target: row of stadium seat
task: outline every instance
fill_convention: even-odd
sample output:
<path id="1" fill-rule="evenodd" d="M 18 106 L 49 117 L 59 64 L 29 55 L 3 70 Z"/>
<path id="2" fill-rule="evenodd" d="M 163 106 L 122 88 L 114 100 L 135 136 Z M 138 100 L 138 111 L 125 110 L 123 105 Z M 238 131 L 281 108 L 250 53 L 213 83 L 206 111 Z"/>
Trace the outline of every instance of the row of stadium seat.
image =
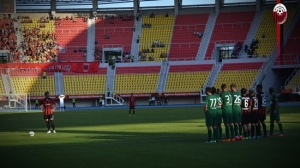
<path id="1" fill-rule="evenodd" d="M 246 11 L 248 12 L 237 12 L 223 13 L 219 13 L 215 24 L 214 29 L 206 54 L 206 59 L 211 59 L 214 47 L 216 42 L 221 41 L 225 41 L 242 42 L 245 40 L 252 22 L 255 14 L 255 12 L 250 11 L 252 12 Z M 224 27 L 224 23 L 229 25 L 229 27 L 226 26 L 226 28 Z"/>
<path id="2" fill-rule="evenodd" d="M 291 81 L 290 81 L 286 87 L 286 89 L 293 89 L 297 87 L 299 87 L 300 83 L 300 71 L 298 71 L 293 77 Z"/>
<path id="3" fill-rule="evenodd" d="M 177 15 L 175 23 L 172 38 L 172 40 L 169 57 L 171 60 L 175 58 L 189 57 L 191 58 L 195 57 L 198 51 L 202 38 L 198 37 L 199 36 L 194 36 L 193 32 L 204 32 L 209 15 L 210 14 L 190 14 L 186 15 Z"/>
<path id="4" fill-rule="evenodd" d="M 258 72 L 258 70 L 240 70 L 238 71 L 234 70 L 230 71 L 222 70 L 219 74 L 217 79 L 215 83 L 215 87 L 220 88 L 223 83 L 228 85 L 226 86 L 228 86 L 233 83 L 235 83 L 239 89 L 244 88 L 242 87 L 249 89 L 251 86 L 252 81 L 254 80 Z"/>
<path id="5" fill-rule="evenodd" d="M 64 82 L 65 94 L 67 95 L 71 95 L 82 92 L 86 92 L 88 94 L 103 94 L 105 90 L 106 82 L 106 75 L 65 75 L 64 78 Z"/>
<path id="6" fill-rule="evenodd" d="M 167 54 L 169 49 L 173 25 L 174 21 L 174 17 L 171 15 L 168 16 L 170 17 L 166 17 L 161 15 L 158 15 L 154 17 L 156 18 L 151 18 L 148 16 L 144 16 L 143 19 L 143 24 L 151 24 L 153 28 L 143 28 L 142 30 L 140 42 L 140 51 L 141 51 L 145 48 L 151 48 L 154 41 L 157 41 L 166 45 L 162 48 L 156 48 L 155 47 L 154 52 L 146 56 L 151 56 L 153 57 L 155 61 L 161 61 L 166 59 L 164 58 L 160 58 L 161 53 L 165 53 Z M 163 26 L 164 31 L 161 31 L 161 30 Z"/>
<path id="7" fill-rule="evenodd" d="M 199 92 L 200 90 L 206 82 L 208 78 L 210 72 L 208 71 L 200 71 L 196 72 L 170 72 L 168 75 L 168 77 L 166 85 L 165 92 Z"/>
<path id="8" fill-rule="evenodd" d="M 34 76 L 36 77 L 17 76 L 12 76 L 11 78 L 15 92 L 16 93 L 27 93 L 33 96 L 37 96 L 44 95 L 42 94 L 46 91 L 49 91 L 50 93 L 55 94 L 55 88 L 54 77 L 52 76 L 47 76 L 47 78 L 46 79 L 42 79 L 42 77 Z"/>
<path id="9" fill-rule="evenodd" d="M 156 91 L 159 75 L 158 73 L 152 73 L 148 74 L 116 74 L 115 78 L 114 89 L 115 94 L 130 93 L 155 93 Z"/>

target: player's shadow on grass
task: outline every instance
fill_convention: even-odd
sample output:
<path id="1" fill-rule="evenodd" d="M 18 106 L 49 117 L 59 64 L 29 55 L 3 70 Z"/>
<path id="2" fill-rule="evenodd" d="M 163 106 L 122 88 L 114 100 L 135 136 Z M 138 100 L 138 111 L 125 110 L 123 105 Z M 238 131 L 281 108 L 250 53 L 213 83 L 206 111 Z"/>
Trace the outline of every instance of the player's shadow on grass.
<path id="1" fill-rule="evenodd" d="M 76 134 L 76 135 L 72 137 L 67 137 L 72 139 L 73 138 L 77 139 L 79 138 L 88 139 L 99 140 L 104 143 L 125 143 L 142 142 L 140 143 L 146 142 L 150 142 L 171 141 L 190 141 L 188 142 L 197 141 L 201 141 L 205 142 L 207 135 L 199 130 L 199 133 L 192 132 L 188 133 L 182 133 L 166 132 L 162 133 L 154 132 L 156 133 L 146 132 L 130 132 L 130 129 L 128 132 L 124 131 L 125 132 L 105 131 L 85 131 L 67 130 L 63 130 L 58 133 L 61 134 Z"/>

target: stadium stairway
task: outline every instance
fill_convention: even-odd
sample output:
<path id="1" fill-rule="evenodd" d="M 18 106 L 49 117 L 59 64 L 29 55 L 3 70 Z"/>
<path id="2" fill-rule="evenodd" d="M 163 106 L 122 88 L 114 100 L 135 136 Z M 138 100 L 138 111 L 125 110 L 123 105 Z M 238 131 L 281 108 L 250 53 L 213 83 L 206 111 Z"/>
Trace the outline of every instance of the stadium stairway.
<path id="1" fill-rule="evenodd" d="M 140 43 L 137 43 L 137 40 L 138 36 L 141 36 L 142 22 L 142 17 L 140 17 L 138 22 L 135 18 L 134 25 L 134 27 L 135 31 L 133 32 L 132 41 L 131 49 L 131 53 L 134 57 L 134 62 L 138 62 L 139 58 L 139 53 Z"/>
<path id="2" fill-rule="evenodd" d="M 61 72 L 54 72 L 54 79 L 55 85 L 56 95 L 60 95 L 64 94 L 63 95 L 65 94 L 64 89 L 63 73 Z"/>
<path id="3" fill-rule="evenodd" d="M 205 83 L 203 89 L 207 87 L 211 87 L 214 86 L 214 85 L 219 73 L 220 73 L 222 67 L 222 63 L 220 62 L 216 62 L 218 63 L 215 63 L 211 71 L 207 80 L 206 85 Z"/>
<path id="4" fill-rule="evenodd" d="M 95 22 L 95 18 L 91 18 L 93 19 L 88 19 L 87 24 L 88 24 L 87 31 L 87 50 L 86 61 L 91 62 L 95 60 L 95 55 L 94 57 L 95 51 L 95 28 L 96 30 Z"/>
<path id="5" fill-rule="evenodd" d="M 249 47 L 252 41 L 255 37 L 257 33 L 259 27 L 265 11 L 263 9 L 262 11 L 256 12 L 256 14 L 255 15 L 252 23 L 246 38 L 244 42 L 244 45 L 247 44 Z M 241 54 L 240 58 L 247 58 L 247 52 L 245 52 L 244 47 L 243 47 L 241 51 L 240 52 L 240 56 Z"/>
<path id="6" fill-rule="evenodd" d="M 15 93 L 15 92 L 11 79 L 9 74 L 1 74 L 1 77 L 3 82 L 5 94 L 7 95 L 11 93 Z"/>
<path id="7" fill-rule="evenodd" d="M 20 45 L 23 40 L 24 42 L 24 38 L 22 34 L 22 28 L 21 23 L 19 20 L 16 22 L 14 22 L 14 28 L 19 30 L 14 32 L 16 33 L 15 34 L 17 38 L 17 45 L 19 46 Z"/>
<path id="8" fill-rule="evenodd" d="M 167 61 L 163 61 L 161 67 L 161 68 L 159 76 L 157 89 L 157 93 L 163 93 L 165 91 L 166 83 L 168 75 L 169 69 L 170 65 L 169 67 L 169 62 Z"/>
<path id="9" fill-rule="evenodd" d="M 115 69 L 112 69 L 109 65 L 107 68 L 107 73 L 106 84 L 105 97 L 107 97 L 107 91 L 109 87 L 110 91 L 110 96 L 113 92 L 114 94 L 114 86 L 115 76 L 116 70 L 117 67 L 115 67 Z M 117 66 L 117 63 L 116 65 Z"/>
<path id="10" fill-rule="evenodd" d="M 0 94 L 3 95 L 5 94 L 4 81 L 3 83 L 2 77 L 1 75 L 0 80 Z"/>
<path id="11" fill-rule="evenodd" d="M 196 56 L 196 60 L 204 60 L 205 56 L 205 54 L 207 51 L 212 34 L 213 34 L 214 26 L 215 25 L 218 14 L 214 13 L 210 13 L 206 26 L 201 42 Z"/>

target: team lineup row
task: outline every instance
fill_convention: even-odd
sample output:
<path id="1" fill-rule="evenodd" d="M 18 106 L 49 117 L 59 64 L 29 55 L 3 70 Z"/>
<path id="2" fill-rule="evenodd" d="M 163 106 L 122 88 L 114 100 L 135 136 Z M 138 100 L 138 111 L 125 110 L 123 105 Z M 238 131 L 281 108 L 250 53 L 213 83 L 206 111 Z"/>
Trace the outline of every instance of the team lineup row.
<path id="1" fill-rule="evenodd" d="M 221 87 L 221 91 L 220 91 L 214 87 L 207 87 L 205 91 L 207 95 L 205 102 L 204 110 L 205 114 L 205 120 L 208 132 L 208 139 L 207 143 L 219 142 L 222 141 L 222 128 L 221 124 L 223 119 L 223 121 L 225 128 L 225 133 L 226 137 L 223 141 L 233 141 L 245 139 L 250 139 L 264 137 L 273 135 L 274 125 L 274 121 L 276 121 L 279 127 L 280 132 L 280 136 L 283 136 L 283 132 L 282 125 L 280 121 L 280 116 L 278 99 L 278 95 L 274 93 L 274 88 L 269 88 L 269 94 L 271 95 L 270 108 L 267 113 L 270 113 L 270 131 L 268 136 L 265 122 L 266 116 L 266 97 L 262 90 L 262 85 L 257 85 L 256 88 L 257 93 L 255 94 L 253 90 L 249 90 L 247 95 L 247 89 L 242 88 L 240 92 L 237 91 L 237 87 L 234 83 L 230 85 L 230 90 L 228 89 L 226 84 L 222 84 Z M 261 126 L 264 133 L 262 137 L 261 131 Z"/>

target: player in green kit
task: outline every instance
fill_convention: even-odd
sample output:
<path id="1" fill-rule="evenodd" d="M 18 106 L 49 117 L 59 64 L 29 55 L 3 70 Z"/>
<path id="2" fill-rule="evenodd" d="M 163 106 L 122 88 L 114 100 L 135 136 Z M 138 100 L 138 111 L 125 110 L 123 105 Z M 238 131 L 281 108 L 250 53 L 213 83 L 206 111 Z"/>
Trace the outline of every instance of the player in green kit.
<path id="1" fill-rule="evenodd" d="M 204 109 L 205 115 L 206 124 L 208 131 L 208 139 L 207 143 L 212 143 L 217 141 L 217 136 L 216 123 L 215 118 L 216 120 L 216 112 L 217 100 L 215 96 L 216 95 L 212 95 L 212 89 L 211 87 L 207 87 L 206 90 L 207 97 L 206 97 Z M 212 137 L 212 132 L 213 134 L 213 140 Z"/>
<path id="2" fill-rule="evenodd" d="M 268 112 L 269 113 L 270 111 L 270 132 L 269 136 L 271 136 L 273 135 L 274 125 L 274 121 L 276 121 L 279 127 L 280 133 L 279 137 L 280 135 L 281 137 L 283 136 L 283 132 L 282 123 L 280 121 L 279 103 L 278 99 L 279 99 L 277 94 L 275 93 L 274 92 L 274 88 L 270 87 L 272 88 L 269 88 L 269 93 L 271 96 L 270 108 Z"/>
<path id="3" fill-rule="evenodd" d="M 221 108 L 222 102 L 221 98 L 219 94 L 220 94 L 220 90 L 215 88 L 216 87 L 212 87 L 212 93 L 217 99 L 216 114 L 216 128 L 218 132 L 218 137 L 217 137 L 219 141 L 222 141 L 222 129 L 221 125 L 222 121 L 222 110 Z"/>
<path id="4" fill-rule="evenodd" d="M 225 141 L 235 141 L 234 137 L 233 133 L 234 135 L 232 120 L 232 100 L 231 93 L 227 91 L 227 86 L 226 84 L 222 84 L 221 87 L 222 91 L 220 95 L 222 103 L 222 107 L 221 105 L 222 111 L 222 116 L 225 127 L 226 138 Z M 230 128 L 231 137 L 229 137 L 229 130 Z"/>
<path id="5" fill-rule="evenodd" d="M 234 128 L 235 136 L 235 140 L 242 140 L 242 132 L 243 128 L 241 122 L 241 117 L 242 119 L 241 113 L 242 115 L 241 102 L 241 93 L 239 92 L 237 92 L 237 88 L 235 84 L 231 84 L 230 86 L 231 90 L 232 102 L 233 102 L 232 107 L 232 112 Z"/>

